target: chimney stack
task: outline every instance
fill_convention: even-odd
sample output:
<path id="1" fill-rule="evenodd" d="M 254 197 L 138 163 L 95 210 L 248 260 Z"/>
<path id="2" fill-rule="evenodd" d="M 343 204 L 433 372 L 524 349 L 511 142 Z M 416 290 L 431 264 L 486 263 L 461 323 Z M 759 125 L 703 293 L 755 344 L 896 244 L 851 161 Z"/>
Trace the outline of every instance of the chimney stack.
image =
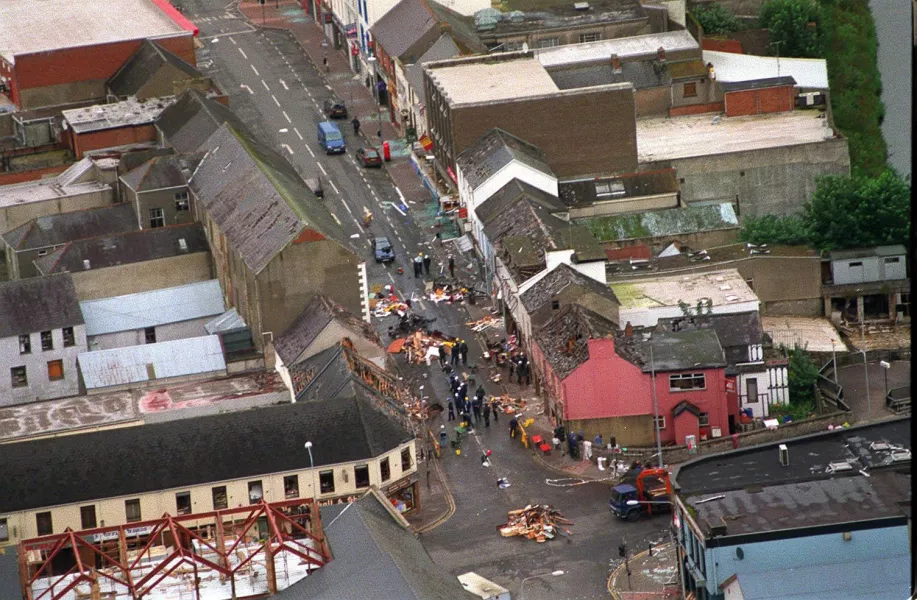
<path id="1" fill-rule="evenodd" d="M 632 337 L 633 335 L 633 329 L 632 324 L 628 321 L 626 324 L 624 331 L 625 335 L 625 337 Z"/>
<path id="2" fill-rule="evenodd" d="M 613 73 L 622 73 L 622 66 L 621 61 L 618 55 L 612 53 L 611 58 L 611 62 L 613 69 Z"/>
<path id="3" fill-rule="evenodd" d="M 569 355 L 573 352 L 575 345 L 575 338 L 571 336 L 571 337 L 568 338 L 567 343 L 566 350 Z"/>
<path id="4" fill-rule="evenodd" d="M 666 59 L 664 47 L 660 46 L 657 50 L 657 57 L 660 62 L 665 62 Z"/>

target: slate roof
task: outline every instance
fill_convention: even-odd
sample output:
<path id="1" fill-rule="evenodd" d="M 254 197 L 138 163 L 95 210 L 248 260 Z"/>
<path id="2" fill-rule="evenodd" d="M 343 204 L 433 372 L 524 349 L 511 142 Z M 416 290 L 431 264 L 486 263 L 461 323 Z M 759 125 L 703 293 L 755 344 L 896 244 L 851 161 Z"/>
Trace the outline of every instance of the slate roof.
<path id="1" fill-rule="evenodd" d="M 198 150 L 223 123 L 230 123 L 235 130 L 248 134 L 248 129 L 228 107 L 206 96 L 198 90 L 188 89 L 160 114 L 155 123 L 169 144 L 179 152 L 185 153 Z"/>
<path id="2" fill-rule="evenodd" d="M 734 228 L 738 227 L 738 218 L 731 203 L 723 203 L 715 205 L 691 206 L 616 215 L 578 219 L 576 222 L 589 228 L 598 239 L 604 241 L 611 241 L 672 236 Z"/>
<path id="3" fill-rule="evenodd" d="M 203 229 L 199 223 L 191 223 L 97 237 L 70 242 L 33 262 L 42 275 L 65 272 L 77 272 L 85 270 L 84 261 L 88 260 L 91 269 L 103 268 L 112 266 L 170 257 L 185 254 L 208 251 L 209 247 Z M 188 250 L 182 250 L 180 240 L 184 240 Z"/>
<path id="4" fill-rule="evenodd" d="M 791 76 L 783 76 L 779 77 L 774 77 L 741 81 L 727 82 L 720 81 L 719 84 L 725 92 L 730 92 L 789 86 L 795 86 L 797 81 Z"/>
<path id="5" fill-rule="evenodd" d="M 153 158 L 119 178 L 127 187 L 136 192 L 179 187 L 187 185 L 187 178 L 202 160 L 203 154 L 199 153 L 178 155 L 172 154 Z"/>
<path id="6" fill-rule="evenodd" d="M 485 46 L 480 41 L 475 30 L 472 20 L 454 11 L 431 0 L 402 0 L 375 22 L 370 31 L 376 43 L 380 45 L 389 56 L 399 59 L 404 65 L 413 64 L 435 44 L 441 34 L 448 34 L 463 54 L 486 52 Z"/>
<path id="7" fill-rule="evenodd" d="M 558 294 L 570 286 L 579 286 L 592 293 L 599 295 L 617 303 L 618 301 L 610 287 L 584 275 L 569 265 L 562 263 L 541 278 L 519 296 L 520 300 L 529 313 L 536 311 L 549 302 Z"/>
<path id="8" fill-rule="evenodd" d="M 108 234 L 115 234 L 139 230 L 137 217 L 133 207 L 128 202 L 110 206 L 42 216 L 31 220 L 1 236 L 4 241 L 10 248 L 19 251 L 43 248 L 63 244 L 67 242 L 96 237 Z"/>
<path id="9" fill-rule="evenodd" d="M 203 75 L 191 65 L 149 39 L 145 39 L 137 50 L 108 81 L 108 87 L 114 95 L 119 97 L 130 96 L 135 96 L 140 90 L 159 69 L 166 65 L 170 65 L 185 73 L 189 79 L 199 78 Z"/>
<path id="10" fill-rule="evenodd" d="M 514 160 L 551 176 L 555 175 L 547 162 L 545 154 L 537 147 L 499 128 L 494 128 L 473 144 L 460 153 L 456 160 L 457 166 L 462 169 L 464 177 L 472 189 L 476 188 L 509 163 Z"/>
<path id="11" fill-rule="evenodd" d="M 142 384 L 164 379 L 212 374 L 225 374 L 226 364 L 219 335 L 204 336 L 79 353 L 78 358 L 80 372 L 87 391 L 132 384 Z"/>
<path id="12" fill-rule="evenodd" d="M 763 332 L 758 312 L 751 312 L 708 315 L 697 317 L 685 317 L 659 318 L 657 325 L 657 331 L 685 331 L 705 329 L 713 329 L 716 333 L 720 343 L 724 349 L 735 347 L 761 344 Z"/>
<path id="13" fill-rule="evenodd" d="M 423 71 L 422 66 L 424 63 L 448 59 L 458 56 L 462 53 L 459 48 L 448 33 L 443 33 L 439 38 L 421 57 L 417 59 L 416 63 L 408 66 L 404 69 L 406 77 L 411 88 L 421 104 L 426 103 L 423 81 Z"/>
<path id="14" fill-rule="evenodd" d="M 278 600 L 364 600 L 368 598 L 382 598 L 402 600 L 457 600 L 478 598 L 462 588 L 457 578 L 450 575 L 448 569 L 434 563 L 419 539 L 406 527 L 390 514 L 375 494 L 369 493 L 349 505 L 325 507 L 321 509 L 323 528 L 332 553 L 332 561 L 274 596 Z"/>
<path id="15" fill-rule="evenodd" d="M 81 302 L 80 307 L 86 322 L 86 335 L 91 336 L 124 331 L 137 330 L 155 326 L 192 320 L 222 314 L 225 309 L 222 292 L 217 279 L 184 285 Z"/>
<path id="16" fill-rule="evenodd" d="M 0 339 L 8 337 L 80 325 L 84 322 L 71 275 L 66 274 L 44 277 L 38 277 L 0 283 Z"/>
<path id="17" fill-rule="evenodd" d="M 382 343 L 374 328 L 349 311 L 326 296 L 322 295 L 316 295 L 309 301 L 300 314 L 290 327 L 274 340 L 275 351 L 287 366 L 292 365 L 332 321 L 336 320 L 348 329 L 371 341 L 381 347 Z"/>
<path id="18" fill-rule="evenodd" d="M 0 488 L 0 505 L 9 512 L 129 495 L 309 468 L 311 458 L 303 449 L 305 441 L 313 441 L 312 456 L 316 467 L 377 457 L 412 439 L 413 435 L 363 399 L 351 398 L 281 405 L 119 429 L 9 444 L 0 455 L 0 468 L 8 482 Z"/>
<path id="19" fill-rule="evenodd" d="M 336 224 L 325 206 L 315 198 L 290 163 L 274 151 L 261 145 L 224 123 L 201 148 L 208 153 L 191 178 L 190 185 L 199 203 L 225 236 L 228 243 L 254 273 L 259 273 L 285 248 L 305 231 L 310 230 L 348 246 L 340 226 Z"/>
<path id="20" fill-rule="evenodd" d="M 698 369 L 706 369 L 726 366 L 725 356 L 715 331 L 708 329 L 700 329 L 693 331 L 663 332 L 654 332 L 648 344 L 652 349 L 652 362 L 646 360 L 642 366 L 644 372 L 650 372 L 654 365 L 656 372 L 665 372 Z"/>
<path id="21" fill-rule="evenodd" d="M 535 340 L 558 378 L 565 379 L 577 368 L 589 359 L 588 340 L 614 336 L 616 328 L 614 323 L 598 314 L 577 304 L 571 304 L 562 308 L 534 334 Z"/>

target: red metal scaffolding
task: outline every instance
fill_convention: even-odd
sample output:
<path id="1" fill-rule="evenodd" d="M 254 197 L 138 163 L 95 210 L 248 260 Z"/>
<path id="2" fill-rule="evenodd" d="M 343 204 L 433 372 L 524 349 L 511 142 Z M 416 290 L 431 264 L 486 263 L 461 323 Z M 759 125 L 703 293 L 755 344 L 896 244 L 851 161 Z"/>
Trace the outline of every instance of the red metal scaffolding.
<path id="1" fill-rule="evenodd" d="M 232 591 L 232 598 L 236 598 L 236 578 L 259 554 L 264 553 L 268 594 L 278 591 L 274 557 L 285 551 L 305 562 L 310 571 L 327 563 L 330 555 L 323 533 L 317 504 L 311 499 L 297 499 L 271 503 L 263 501 L 249 506 L 178 516 L 164 515 L 159 519 L 123 525 L 75 531 L 69 528 L 62 533 L 23 540 L 19 546 L 20 576 L 26 600 L 60 600 L 81 583 L 89 584 L 98 595 L 99 580 L 108 580 L 125 589 L 118 596 L 138 600 L 147 596 L 179 567 L 193 568 L 195 591 L 199 592 L 198 568 L 218 573 L 222 581 L 229 581 Z M 169 551 L 147 572 L 142 572 L 141 563 L 151 558 L 153 547 L 167 547 Z M 47 588 L 36 594 L 33 589 L 37 580 L 48 577 Z M 61 557 L 75 564 L 57 574 Z M 128 553 L 128 538 L 141 548 Z M 38 550 L 41 559 L 32 563 L 28 560 Z M 73 555 L 64 556 L 69 549 Z"/>

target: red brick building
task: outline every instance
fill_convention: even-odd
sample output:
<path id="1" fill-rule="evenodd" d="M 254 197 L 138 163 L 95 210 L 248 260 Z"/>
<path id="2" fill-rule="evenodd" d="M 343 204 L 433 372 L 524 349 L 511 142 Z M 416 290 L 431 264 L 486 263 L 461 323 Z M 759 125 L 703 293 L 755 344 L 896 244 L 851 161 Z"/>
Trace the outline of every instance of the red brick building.
<path id="1" fill-rule="evenodd" d="M 662 443 L 684 444 L 686 435 L 695 435 L 697 441 L 716 434 L 729 435 L 729 415 L 737 413 L 737 405 L 727 392 L 726 361 L 723 350 L 714 331 L 652 332 L 650 339 L 643 339 L 650 332 L 635 332 L 629 327 L 623 332 L 618 331 L 610 321 L 583 307 L 572 305 L 562 309 L 535 335 L 532 362 L 536 370 L 542 374 L 543 393 L 555 422 L 563 422 L 569 431 L 583 431 L 587 440 L 600 433 L 606 438 L 612 434 L 620 445 L 651 446 L 655 439 L 653 388 L 655 384 Z"/>
<path id="2" fill-rule="evenodd" d="M 0 39 L 3 43 L 0 53 L 0 81 L 5 84 L 12 102 L 20 109 L 29 109 L 105 98 L 105 82 L 137 51 L 144 39 L 154 39 L 163 47 L 192 65 L 196 64 L 193 41 L 198 29 L 165 0 L 84 0 L 78 3 L 67 0 L 44 0 L 40 2 L 0 2 Z"/>
<path id="3" fill-rule="evenodd" d="M 737 82 L 720 82 L 724 95 L 725 112 L 727 117 L 743 116 L 792 111 L 795 105 L 796 85 L 795 79 L 790 76 L 777 77 Z"/>

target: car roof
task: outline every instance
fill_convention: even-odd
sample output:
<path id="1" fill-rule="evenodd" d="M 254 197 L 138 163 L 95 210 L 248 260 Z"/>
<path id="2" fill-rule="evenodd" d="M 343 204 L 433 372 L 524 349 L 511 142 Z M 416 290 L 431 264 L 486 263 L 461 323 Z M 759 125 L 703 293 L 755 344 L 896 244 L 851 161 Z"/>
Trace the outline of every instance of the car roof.
<path id="1" fill-rule="evenodd" d="M 620 493 L 626 493 L 635 492 L 636 488 L 632 485 L 628 484 L 619 484 L 612 489 Z"/>
<path id="2" fill-rule="evenodd" d="M 376 148 L 372 147 L 364 147 L 360 149 L 365 153 L 374 153 L 378 154 L 378 150 Z"/>
<path id="3" fill-rule="evenodd" d="M 385 236 L 378 236 L 374 239 L 376 239 L 377 243 L 383 241 L 390 244 L 390 240 Z"/>
<path id="4" fill-rule="evenodd" d="M 338 125 L 330 121 L 320 122 L 319 127 L 326 131 L 334 131 L 339 132 Z"/>

